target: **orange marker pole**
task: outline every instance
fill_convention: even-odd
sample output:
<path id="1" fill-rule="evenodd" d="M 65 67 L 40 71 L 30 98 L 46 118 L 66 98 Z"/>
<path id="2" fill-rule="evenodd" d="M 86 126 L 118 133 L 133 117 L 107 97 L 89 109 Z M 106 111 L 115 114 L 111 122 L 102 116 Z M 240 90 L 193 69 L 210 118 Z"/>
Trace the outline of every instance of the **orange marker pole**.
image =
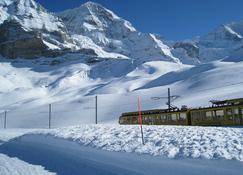
<path id="1" fill-rule="evenodd" d="M 141 136 L 143 145 L 145 145 L 143 133 L 142 120 L 141 108 L 140 103 L 140 97 L 138 97 L 138 109 L 139 117 L 138 115 L 139 119 L 139 122 L 141 130 Z"/>

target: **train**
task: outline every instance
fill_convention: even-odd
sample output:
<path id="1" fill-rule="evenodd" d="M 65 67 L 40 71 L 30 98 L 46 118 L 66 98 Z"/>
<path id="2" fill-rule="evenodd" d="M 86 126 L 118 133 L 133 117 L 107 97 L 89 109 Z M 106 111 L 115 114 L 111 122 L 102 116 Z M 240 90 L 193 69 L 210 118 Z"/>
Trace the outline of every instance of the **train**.
<path id="1" fill-rule="evenodd" d="M 186 107 L 188 106 L 183 106 L 180 108 L 156 109 L 151 110 L 141 111 L 142 119 L 142 125 L 178 125 L 201 126 L 243 126 L 243 98 L 236 98 L 238 99 L 218 100 L 209 101 L 213 104 L 207 107 L 191 108 Z M 124 125 L 134 125 L 139 124 L 139 112 L 137 111 L 135 112 L 131 112 L 123 113 L 119 118 L 119 124 Z"/>

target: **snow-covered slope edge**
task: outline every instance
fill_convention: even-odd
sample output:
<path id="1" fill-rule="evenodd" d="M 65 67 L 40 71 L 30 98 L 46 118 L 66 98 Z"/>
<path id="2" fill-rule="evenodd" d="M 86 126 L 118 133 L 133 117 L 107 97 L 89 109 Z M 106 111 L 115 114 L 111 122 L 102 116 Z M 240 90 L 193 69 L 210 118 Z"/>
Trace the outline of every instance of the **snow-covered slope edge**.
<path id="1" fill-rule="evenodd" d="M 49 172 L 42 167 L 41 166 L 31 165 L 26 162 L 23 161 L 16 158 L 12 158 L 5 156 L 7 155 L 0 154 L 0 174 L 3 175 L 24 175 L 28 174 L 37 175 L 54 175 L 57 173 L 53 173 Z"/>
<path id="2" fill-rule="evenodd" d="M 85 172 L 85 174 L 96 175 L 98 171 L 101 174 L 108 174 L 131 175 L 131 174 L 142 175 L 146 174 L 153 175 L 157 175 L 162 172 L 172 174 L 170 175 L 187 174 L 210 175 L 236 175 L 241 174 L 242 168 L 242 162 L 235 160 L 225 160 L 224 158 L 216 160 L 214 159 L 205 159 L 182 157 L 168 158 L 165 156 L 151 156 L 151 154 L 138 154 L 133 152 L 127 153 L 122 152 L 111 149 L 108 151 L 99 149 L 89 146 L 85 146 L 81 143 L 72 139 L 66 139 L 62 137 L 55 137 L 49 134 L 29 134 L 6 143 L 0 146 L 0 150 L 10 156 L 19 157 L 25 161 L 34 164 L 40 165 L 53 172 L 60 174 L 80 174 L 80 172 Z M 115 139 L 108 143 L 110 144 L 115 143 Z M 150 147 L 151 143 L 149 145 L 143 146 L 145 148 Z M 111 132 L 116 135 L 113 131 L 118 131 L 117 128 Z M 91 140 L 95 141 L 99 136 Z M 137 142 L 136 137 L 133 142 Z M 171 147 L 172 151 L 175 147 Z"/>
<path id="3" fill-rule="evenodd" d="M 34 132 L 24 135 L 16 140 L 28 138 L 28 137 L 33 140 L 37 135 L 51 136 L 74 141 L 75 142 L 85 146 L 89 146 L 109 151 L 126 152 L 143 154 L 147 154 L 177 159 L 180 158 L 220 159 L 243 161 L 243 132 L 242 128 L 205 127 L 187 126 L 144 126 L 144 131 L 145 145 L 142 144 L 139 126 L 129 126 L 107 125 L 82 125 L 80 126 L 63 128 L 51 130 L 34 131 Z M 14 139 L 10 142 L 14 143 Z"/>
<path id="4" fill-rule="evenodd" d="M 82 144 L 96 147 L 111 151 L 118 151 L 142 153 L 156 155 L 166 156 L 170 158 L 180 158 L 184 157 L 213 159 L 218 158 L 233 159 L 243 161 L 243 136 L 243 130 L 240 128 L 220 128 L 194 127 L 172 126 L 148 126 L 144 127 L 145 140 L 146 144 L 143 146 L 141 142 L 140 134 L 138 126 L 111 126 L 101 125 L 97 126 L 93 125 L 88 125 L 84 126 L 58 129 L 50 133 L 55 136 L 67 139 L 72 139 Z"/>

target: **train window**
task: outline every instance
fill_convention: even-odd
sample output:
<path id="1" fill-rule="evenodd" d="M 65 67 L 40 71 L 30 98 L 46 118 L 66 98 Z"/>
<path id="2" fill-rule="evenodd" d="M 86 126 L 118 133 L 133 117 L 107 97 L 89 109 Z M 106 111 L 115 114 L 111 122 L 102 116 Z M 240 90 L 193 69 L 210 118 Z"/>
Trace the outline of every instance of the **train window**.
<path id="1" fill-rule="evenodd" d="M 179 120 L 186 120 L 186 113 L 180 113 L 179 118 Z"/>
<path id="2" fill-rule="evenodd" d="M 177 119 L 177 115 L 176 114 L 172 114 L 171 116 L 171 120 L 176 121 Z"/>
<path id="3" fill-rule="evenodd" d="M 234 110 L 234 114 L 237 115 L 239 115 L 239 109 L 235 108 L 236 109 L 232 109 Z"/>
<path id="4" fill-rule="evenodd" d="M 200 112 L 192 112 L 192 119 L 195 120 L 200 120 Z"/>
<path id="5" fill-rule="evenodd" d="M 160 122 L 160 118 L 161 117 L 157 116 L 155 118 L 156 123 Z"/>
<path id="6" fill-rule="evenodd" d="M 125 123 L 126 119 L 125 121 L 125 117 L 121 117 L 120 119 L 120 123 Z"/>
<path id="7" fill-rule="evenodd" d="M 149 121 L 149 119 L 146 115 L 144 118 L 144 123 L 148 123 Z"/>
<path id="8" fill-rule="evenodd" d="M 165 115 L 161 115 L 160 117 L 163 123 L 164 122 L 167 120 L 167 116 Z"/>
<path id="9" fill-rule="evenodd" d="M 222 110 L 217 110 L 216 112 L 216 116 L 222 117 L 223 115 L 224 117 L 224 111 Z"/>
<path id="10" fill-rule="evenodd" d="M 169 115 L 166 115 L 168 121 L 171 121 L 171 119 L 172 121 L 171 114 L 167 114 Z"/>
<path id="11" fill-rule="evenodd" d="M 212 116 L 212 111 L 207 111 L 206 113 L 206 117 L 209 118 L 213 117 Z"/>
<path id="12" fill-rule="evenodd" d="M 149 119 L 149 124 L 153 124 L 154 123 L 154 119 L 153 116 L 150 116 Z"/>

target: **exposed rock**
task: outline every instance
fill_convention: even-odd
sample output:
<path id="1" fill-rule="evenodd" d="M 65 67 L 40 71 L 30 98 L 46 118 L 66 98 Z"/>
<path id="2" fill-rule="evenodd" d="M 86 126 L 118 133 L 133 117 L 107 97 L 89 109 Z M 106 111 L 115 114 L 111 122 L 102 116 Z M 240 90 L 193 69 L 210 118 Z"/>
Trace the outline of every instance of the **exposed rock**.
<path id="1" fill-rule="evenodd" d="M 176 43 L 175 43 L 173 47 L 176 49 L 177 48 L 181 48 L 185 50 L 188 56 L 192 57 L 193 58 L 199 58 L 199 48 L 195 45 L 191 43 L 187 42 L 178 42 Z"/>
<path id="2" fill-rule="evenodd" d="M 0 34 L 1 32 L 0 39 L 0 43 L 9 42 L 9 41 L 13 41 L 21 39 L 32 38 L 36 35 L 37 37 L 38 33 L 34 32 L 26 31 L 21 25 L 21 24 L 14 19 L 9 19 L 11 20 L 7 20 L 1 25 L 0 26 Z"/>
<path id="3" fill-rule="evenodd" d="M 79 53 L 86 55 L 93 56 L 93 57 L 98 56 L 93 49 L 91 49 L 83 48 L 79 50 Z"/>
<path id="4" fill-rule="evenodd" d="M 11 58 L 16 58 L 18 57 L 30 59 L 31 58 L 36 58 L 42 56 L 46 54 L 47 48 L 44 44 L 40 38 L 28 38 L 24 39 L 18 40 L 15 41 L 3 43 L 0 44 L 0 52 L 3 56 Z"/>
<path id="5" fill-rule="evenodd" d="M 0 39 L 0 54 L 1 54 L 6 57 L 13 58 L 21 57 L 24 58 L 33 58 L 37 57 L 42 56 L 47 49 L 48 49 L 46 45 L 43 42 L 41 38 L 41 34 L 37 32 L 29 32 L 25 31 L 22 27 L 17 21 L 13 20 L 8 20 L 10 21 L 5 21 L 0 27 L 0 34 L 1 32 Z"/>

